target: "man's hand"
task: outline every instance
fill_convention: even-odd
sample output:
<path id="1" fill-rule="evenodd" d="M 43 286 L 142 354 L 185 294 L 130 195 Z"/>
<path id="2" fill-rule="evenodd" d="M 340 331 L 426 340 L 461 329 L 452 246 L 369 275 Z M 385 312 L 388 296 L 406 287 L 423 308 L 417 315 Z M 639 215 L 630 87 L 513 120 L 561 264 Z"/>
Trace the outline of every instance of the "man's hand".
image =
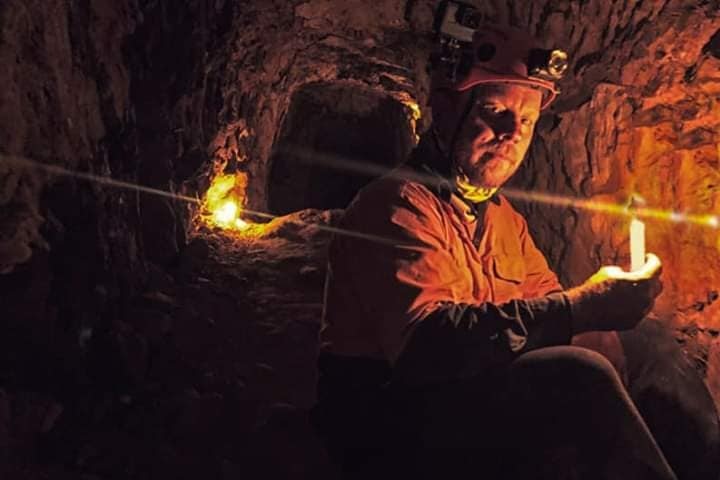
<path id="1" fill-rule="evenodd" d="M 646 264 L 636 271 L 626 272 L 616 266 L 605 266 L 588 279 L 585 283 L 566 292 L 570 305 L 573 321 L 573 334 L 589 331 L 606 330 L 624 330 L 634 328 L 652 309 L 655 299 L 663 289 L 660 279 L 661 263 L 657 256 L 651 253 L 646 256 Z"/>

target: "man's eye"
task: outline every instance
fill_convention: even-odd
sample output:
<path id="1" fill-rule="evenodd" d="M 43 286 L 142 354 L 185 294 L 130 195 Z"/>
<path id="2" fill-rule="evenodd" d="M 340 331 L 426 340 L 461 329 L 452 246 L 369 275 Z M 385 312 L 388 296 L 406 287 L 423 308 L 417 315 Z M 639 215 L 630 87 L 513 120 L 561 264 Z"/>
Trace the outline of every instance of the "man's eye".
<path id="1" fill-rule="evenodd" d="M 525 126 L 532 126 L 533 124 L 534 123 L 532 119 L 527 117 L 523 117 L 521 120 L 521 124 Z"/>
<path id="2" fill-rule="evenodd" d="M 486 104 L 482 106 L 482 107 L 484 111 L 494 114 L 499 114 L 503 113 L 506 109 L 501 105 L 493 104 Z"/>

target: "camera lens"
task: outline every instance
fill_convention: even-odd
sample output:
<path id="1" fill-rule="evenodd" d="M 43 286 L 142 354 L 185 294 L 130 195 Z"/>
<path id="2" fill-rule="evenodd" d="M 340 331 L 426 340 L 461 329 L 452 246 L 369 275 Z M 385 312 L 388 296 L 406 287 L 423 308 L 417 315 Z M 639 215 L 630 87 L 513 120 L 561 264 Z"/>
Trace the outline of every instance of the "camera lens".
<path id="1" fill-rule="evenodd" d="M 555 80 L 561 79 L 568 67 L 568 57 L 566 52 L 558 49 L 553 50 L 539 49 L 532 49 L 528 59 L 528 74 Z"/>
<path id="2" fill-rule="evenodd" d="M 568 67 L 568 58 L 567 53 L 561 50 L 556 49 L 550 52 L 550 57 L 548 61 L 547 70 L 550 75 L 555 78 L 558 79 L 562 77 L 566 71 Z"/>
<path id="3" fill-rule="evenodd" d="M 465 27 L 472 29 L 477 29 L 480 24 L 481 19 L 479 12 L 475 8 L 465 5 L 461 5 L 458 9 L 455 16 L 457 23 Z"/>

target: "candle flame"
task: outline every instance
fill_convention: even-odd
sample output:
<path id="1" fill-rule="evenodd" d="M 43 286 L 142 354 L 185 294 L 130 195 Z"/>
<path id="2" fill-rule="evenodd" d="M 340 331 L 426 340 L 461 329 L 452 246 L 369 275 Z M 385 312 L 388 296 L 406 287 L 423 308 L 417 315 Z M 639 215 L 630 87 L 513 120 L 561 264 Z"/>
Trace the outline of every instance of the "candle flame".
<path id="1" fill-rule="evenodd" d="M 241 218 L 245 196 L 245 188 L 247 184 L 247 178 L 243 173 L 217 175 L 206 193 L 203 205 L 204 214 L 202 216 L 206 223 L 211 226 L 229 230 L 245 231 L 253 225 Z"/>
<path id="2" fill-rule="evenodd" d="M 409 112 L 409 118 L 408 118 L 415 140 L 416 145 L 419 141 L 420 137 L 417 131 L 417 122 L 421 119 L 422 115 L 421 110 L 417 102 L 414 99 L 408 98 L 402 101 L 403 105 L 408 108 Z"/>
<path id="3" fill-rule="evenodd" d="M 228 200 L 220 207 L 213 213 L 213 217 L 216 223 L 226 225 L 234 222 L 238 215 L 238 206 L 236 202 L 231 200 Z"/>

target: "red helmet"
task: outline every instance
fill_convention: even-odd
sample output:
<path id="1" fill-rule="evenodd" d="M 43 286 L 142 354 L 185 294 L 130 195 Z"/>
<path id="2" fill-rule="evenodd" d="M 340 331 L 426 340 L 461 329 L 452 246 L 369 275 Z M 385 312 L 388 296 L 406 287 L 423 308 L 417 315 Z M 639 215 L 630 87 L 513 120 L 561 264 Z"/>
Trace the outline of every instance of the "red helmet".
<path id="1" fill-rule="evenodd" d="M 431 91 L 446 89 L 464 91 L 479 84 L 496 83 L 508 83 L 525 85 L 541 89 L 544 93 L 541 108 L 547 108 L 559 92 L 554 82 L 560 79 L 567 69 L 567 54 L 560 50 L 547 50 L 540 47 L 535 39 L 520 29 L 490 25 L 482 25 L 473 33 L 472 44 L 467 43 L 459 47 L 454 59 L 442 58 L 447 68 L 436 68 L 432 75 Z"/>

